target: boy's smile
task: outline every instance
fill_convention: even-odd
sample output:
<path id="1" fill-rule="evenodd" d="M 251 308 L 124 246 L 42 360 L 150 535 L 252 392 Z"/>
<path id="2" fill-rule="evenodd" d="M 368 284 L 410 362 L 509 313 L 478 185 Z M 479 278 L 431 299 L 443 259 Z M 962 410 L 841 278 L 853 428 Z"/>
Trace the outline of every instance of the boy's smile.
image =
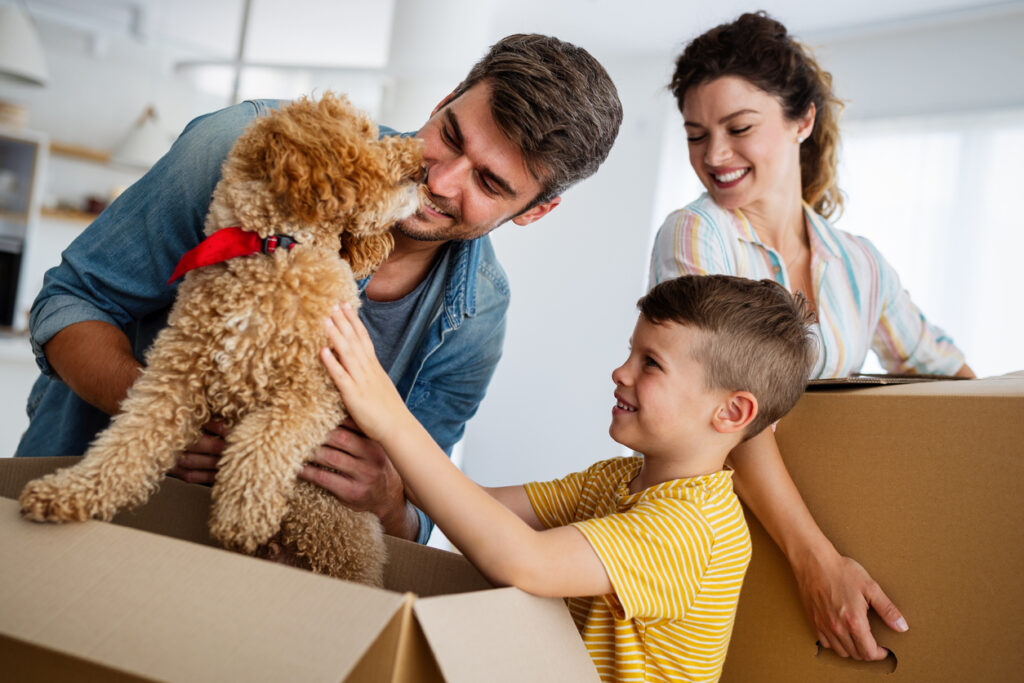
<path id="1" fill-rule="evenodd" d="M 613 409 L 613 415 L 618 411 L 625 412 L 627 413 L 636 411 L 636 407 L 626 403 L 616 392 L 615 397 L 617 402 Z"/>
<path id="2" fill-rule="evenodd" d="M 614 440 L 649 457 L 670 456 L 678 458 L 681 453 L 702 448 L 712 431 L 711 420 L 727 391 L 707 388 L 703 369 L 690 352 L 693 345 L 705 343 L 699 330 L 672 322 L 653 324 L 640 316 L 635 328 L 629 356 L 624 364 L 611 373 L 616 386 L 610 434 Z"/>

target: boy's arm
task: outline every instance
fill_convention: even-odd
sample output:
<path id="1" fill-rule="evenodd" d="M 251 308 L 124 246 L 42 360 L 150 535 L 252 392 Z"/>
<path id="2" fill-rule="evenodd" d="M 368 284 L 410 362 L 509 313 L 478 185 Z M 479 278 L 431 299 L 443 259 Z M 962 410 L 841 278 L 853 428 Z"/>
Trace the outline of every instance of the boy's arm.
<path id="1" fill-rule="evenodd" d="M 839 655 L 869 660 L 883 659 L 888 652 L 876 644 L 866 614 L 871 606 L 890 627 L 897 631 L 907 630 L 905 621 L 896 607 L 862 566 L 850 558 L 840 555 L 815 522 L 786 469 L 770 429 L 738 446 L 730 453 L 729 461 L 735 472 L 733 479 L 736 492 L 783 551 L 793 568 L 808 617 L 816 630 L 822 645 L 834 649 Z"/>
<path id="2" fill-rule="evenodd" d="M 353 308 L 346 305 L 327 322 L 327 334 L 333 349 L 324 349 L 320 356 L 342 396 L 350 415 L 367 436 L 380 442 L 418 502 L 457 547 L 493 582 L 515 586 L 537 595 L 563 597 L 610 594 L 613 590 L 602 562 L 581 532 L 570 526 L 538 531 L 518 516 L 529 503 L 524 490 L 519 494 L 509 488 L 496 489 L 494 497 L 459 471 L 410 412 L 377 360 L 368 335 Z"/>
<path id="3" fill-rule="evenodd" d="M 482 487 L 489 495 L 510 510 L 531 528 L 538 531 L 543 531 L 547 529 L 536 513 L 523 485 L 502 487 Z"/>

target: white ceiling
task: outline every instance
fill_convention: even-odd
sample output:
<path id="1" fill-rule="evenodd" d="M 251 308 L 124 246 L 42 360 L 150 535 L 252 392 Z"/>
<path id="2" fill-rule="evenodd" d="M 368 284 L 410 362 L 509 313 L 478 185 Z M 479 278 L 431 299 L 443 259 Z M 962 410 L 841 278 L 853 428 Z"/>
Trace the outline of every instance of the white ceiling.
<path id="1" fill-rule="evenodd" d="M 859 0 L 852 2 L 793 0 L 763 0 L 756 2 L 737 0 L 696 1 L 692 0 L 577 0 L 518 0 L 514 2 L 496 2 L 496 18 L 511 25 L 519 15 L 521 25 L 531 20 L 543 22 L 547 32 L 594 49 L 619 54 L 645 54 L 675 52 L 689 39 L 703 31 L 746 12 L 762 9 L 783 22 L 791 32 L 811 39 L 828 34 L 883 30 L 890 24 L 909 25 L 967 13 L 1002 11 L 1021 6 L 1021 2 L 994 2 L 990 0 Z"/>
<path id="2" fill-rule="evenodd" d="M 1021 0 L 859 0 L 855 2 L 792 0 L 764 0 L 756 5 L 738 0 L 697 1 L 691 0 L 303 0 L 252 0 L 246 59 L 251 62 L 285 62 L 327 65 L 383 67 L 387 64 L 393 13 L 412 3 L 430 3 L 417 7 L 418 15 L 430 16 L 438 45 L 462 39 L 478 41 L 480 36 L 471 34 L 487 23 L 492 38 L 518 31 L 549 33 L 583 46 L 599 56 L 640 56 L 674 54 L 689 37 L 745 11 L 764 9 L 784 22 L 791 31 L 811 42 L 831 36 L 880 31 L 891 25 L 904 27 L 984 13 L 1013 11 L 1024 5 Z M 244 0 L 26 0 L 29 8 L 38 21 L 56 23 L 92 34 L 94 41 L 124 36 L 196 59 L 226 59 L 236 55 Z M 460 14 L 474 16 L 461 26 Z"/>

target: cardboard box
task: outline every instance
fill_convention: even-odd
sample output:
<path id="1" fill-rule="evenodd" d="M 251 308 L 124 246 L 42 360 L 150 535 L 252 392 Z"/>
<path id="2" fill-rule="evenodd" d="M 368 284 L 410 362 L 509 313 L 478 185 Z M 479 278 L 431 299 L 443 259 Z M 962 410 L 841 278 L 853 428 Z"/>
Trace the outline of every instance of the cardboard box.
<path id="1" fill-rule="evenodd" d="M 782 554 L 752 516 L 748 515 L 754 547 L 722 680 L 728 682 L 828 682 L 871 681 L 888 672 L 887 681 L 1024 681 L 1024 651 L 1019 642 L 1024 629 L 1024 512 L 1020 492 L 1024 477 L 1024 372 L 981 380 L 930 382 L 861 389 L 837 389 L 807 393 L 779 425 L 776 436 L 787 467 L 818 523 L 839 550 L 864 565 L 906 616 L 911 629 L 903 635 L 890 631 L 876 618 L 872 620 L 874 634 L 894 655 L 882 663 L 857 663 L 816 648 L 816 636 L 803 613 L 794 578 Z"/>
<path id="2" fill-rule="evenodd" d="M 462 557 L 391 539 L 386 592 L 353 585 L 196 544 L 207 541 L 208 489 L 168 479 L 149 505 L 116 521 L 161 535 L 106 524 L 34 525 L 18 518 L 14 501 L 0 501 L 0 666 L 10 680 L 345 680 L 558 681 L 597 680 L 590 661 L 560 601 L 536 599 L 513 589 L 493 589 Z M 754 518 L 748 515 L 754 547 L 722 680 L 728 682 L 870 682 L 889 672 L 888 681 L 1007 681 L 1024 679 L 1024 649 L 1017 644 L 1024 627 L 1024 550 L 1021 546 L 1024 512 L 1018 491 L 1024 472 L 1024 373 L 982 380 L 933 382 L 810 392 L 780 424 L 776 434 L 788 468 L 820 525 L 840 551 L 863 563 L 905 614 L 912 630 L 896 635 L 874 618 L 874 633 L 895 657 L 880 663 L 857 663 L 817 649 L 788 563 Z M 0 495 L 16 496 L 23 482 L 56 466 L 55 460 L 0 460 Z"/>
<path id="3" fill-rule="evenodd" d="M 210 489 L 168 479 L 144 508 L 120 515 L 114 524 L 92 522 L 58 525 L 35 524 L 20 518 L 16 501 L 0 498 L 0 668 L 3 680 L 20 681 L 290 681 L 598 681 L 597 674 L 562 600 L 533 597 L 513 588 L 494 588 L 462 556 L 390 538 L 385 591 L 353 584 L 210 547 L 206 523 Z M 26 481 L 78 459 L 74 458 L 7 459 L 0 460 L 0 495 L 15 498 Z"/>

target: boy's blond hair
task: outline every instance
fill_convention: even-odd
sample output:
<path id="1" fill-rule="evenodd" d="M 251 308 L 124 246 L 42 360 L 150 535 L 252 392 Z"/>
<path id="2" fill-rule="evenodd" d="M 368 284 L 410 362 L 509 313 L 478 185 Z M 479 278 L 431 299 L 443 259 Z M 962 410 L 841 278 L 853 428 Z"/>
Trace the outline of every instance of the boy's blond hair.
<path id="1" fill-rule="evenodd" d="M 809 326 L 815 319 L 802 294 L 793 295 L 772 280 L 757 281 L 729 275 L 685 275 L 659 284 L 637 302 L 642 317 L 652 324 L 673 322 L 695 328 L 701 332 L 699 340 L 691 349 L 692 358 L 703 367 L 707 389 L 721 388 L 731 391 L 749 391 L 758 400 L 758 414 L 744 432 L 744 440 L 756 435 L 791 409 L 803 393 L 816 357 L 816 346 Z"/>

